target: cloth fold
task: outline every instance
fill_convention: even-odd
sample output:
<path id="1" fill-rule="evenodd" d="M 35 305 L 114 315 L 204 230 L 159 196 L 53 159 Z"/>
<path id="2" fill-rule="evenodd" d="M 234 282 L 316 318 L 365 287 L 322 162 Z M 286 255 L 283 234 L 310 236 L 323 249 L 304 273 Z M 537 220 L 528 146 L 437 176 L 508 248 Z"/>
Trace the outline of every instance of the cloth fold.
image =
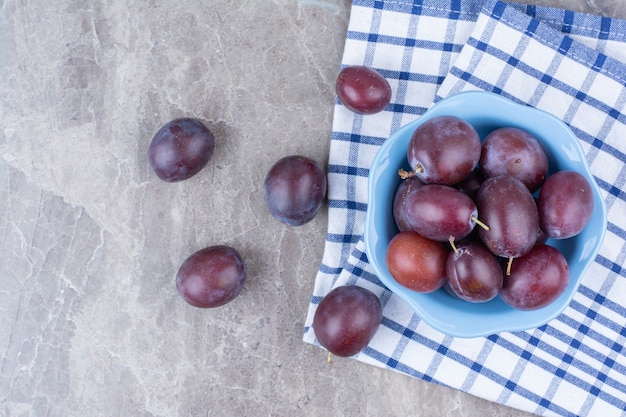
<path id="1" fill-rule="evenodd" d="M 559 416 L 626 416 L 626 274 L 622 266 L 626 258 L 626 205 L 624 189 L 626 177 L 626 21 L 564 10 L 497 1 L 447 0 L 353 0 L 342 65 L 367 65 L 379 71 L 389 80 L 393 91 L 391 104 L 380 114 L 365 116 L 353 114 L 336 101 L 328 167 L 329 224 L 325 248 L 305 324 L 303 341 L 318 345 L 311 325 L 318 302 L 335 286 L 351 284 L 367 287 L 380 297 L 384 307 L 382 325 L 373 340 L 355 359 L 436 383 L 443 384 L 486 399 L 540 415 Z M 378 148 L 392 132 L 423 114 L 432 104 L 456 92 L 475 89 L 491 91 L 556 115 L 570 126 L 582 144 L 592 171 L 605 197 L 609 224 L 605 240 L 596 260 L 588 270 L 570 306 L 559 317 L 540 328 L 471 339 L 459 339 L 439 333 L 421 321 L 405 303 L 386 289 L 369 266 L 361 237 L 367 205 L 367 171 Z"/>

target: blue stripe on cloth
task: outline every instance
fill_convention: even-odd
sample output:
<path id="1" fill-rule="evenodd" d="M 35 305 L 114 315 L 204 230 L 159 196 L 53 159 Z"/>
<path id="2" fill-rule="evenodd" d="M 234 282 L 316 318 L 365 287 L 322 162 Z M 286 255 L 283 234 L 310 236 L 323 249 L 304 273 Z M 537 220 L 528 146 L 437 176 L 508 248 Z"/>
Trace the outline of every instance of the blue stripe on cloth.
<path id="1" fill-rule="evenodd" d="M 327 169 L 329 173 L 337 174 L 341 174 L 349 176 L 354 176 L 367 177 L 369 172 L 368 168 L 362 168 L 354 166 L 339 165 L 333 164 L 329 164 Z"/>
<path id="2" fill-rule="evenodd" d="M 563 16 L 563 23 L 561 29 L 562 33 L 570 33 L 572 32 L 572 28 L 574 21 L 575 13 L 569 10 L 565 10 Z"/>
<path id="3" fill-rule="evenodd" d="M 600 29 L 599 37 L 597 38 L 605 40 L 610 38 L 609 37 L 611 32 L 611 24 L 612 20 L 607 17 L 603 16 L 599 18 L 601 19 Z"/>
<path id="4" fill-rule="evenodd" d="M 474 21 L 482 7 L 481 3 L 477 1 L 444 0 L 432 1 L 387 1 L 365 0 L 353 0 L 352 7 L 361 7 L 370 8 L 416 15 L 421 15 L 442 18 L 447 21 L 451 11 L 455 11 L 458 20 L 467 20 Z"/>
<path id="5" fill-rule="evenodd" d="M 329 275 L 339 275 L 342 269 L 341 267 L 333 267 L 326 265 L 323 262 L 320 266 L 320 272 Z"/>
<path id="6" fill-rule="evenodd" d="M 400 46 L 407 46 L 413 48 L 419 48 L 436 51 L 459 52 L 462 48 L 463 45 L 457 44 L 450 41 L 445 41 L 439 42 L 430 40 L 414 39 L 404 37 L 394 36 L 376 35 L 376 43 Z M 366 33 L 350 31 L 346 34 L 348 39 L 373 41 L 368 38 L 372 36 Z M 385 71 L 379 71 L 382 73 Z"/>
<path id="7" fill-rule="evenodd" d="M 361 237 L 360 235 L 356 235 L 336 234 L 330 234 L 326 237 L 328 241 L 334 243 L 356 243 Z"/>
<path id="8" fill-rule="evenodd" d="M 365 212 L 367 208 L 367 204 L 348 200 L 344 200 L 330 199 L 328 203 L 329 208 L 337 208 Z M 357 242 L 353 238 L 353 236 L 360 238 L 360 235 L 344 235 L 345 236 L 350 236 L 349 242 Z"/>
<path id="9" fill-rule="evenodd" d="M 621 276 L 625 276 L 625 269 L 619 264 L 609 260 L 601 255 L 600 255 L 596 258 L 596 262 L 608 269 L 614 273 L 619 275 Z M 621 234 L 625 233 L 624 232 L 624 231 L 620 229 Z"/>
<path id="10" fill-rule="evenodd" d="M 348 272 L 358 276 L 360 280 L 361 279 L 373 283 L 379 283 L 379 280 L 377 276 L 363 268 L 353 265 L 349 265 L 344 269 Z"/>
<path id="11" fill-rule="evenodd" d="M 626 191 L 619 187 L 613 184 L 610 184 L 602 180 L 603 179 L 596 178 L 596 181 L 601 188 L 606 191 L 612 196 L 621 200 L 626 200 Z M 595 147 L 603 150 L 617 156 L 621 155 L 623 156 L 626 154 L 622 154 L 616 149 L 609 147 L 609 149 L 601 144 L 596 144 Z M 623 231 L 619 233 L 619 237 L 625 237 Z M 611 230 L 615 233 L 617 231 Z"/>
<path id="12" fill-rule="evenodd" d="M 352 142 L 362 144 L 367 144 L 376 145 L 380 146 L 386 138 L 383 138 L 372 136 L 363 135 L 355 133 L 343 132 L 333 132 L 332 139 L 337 141 Z"/>

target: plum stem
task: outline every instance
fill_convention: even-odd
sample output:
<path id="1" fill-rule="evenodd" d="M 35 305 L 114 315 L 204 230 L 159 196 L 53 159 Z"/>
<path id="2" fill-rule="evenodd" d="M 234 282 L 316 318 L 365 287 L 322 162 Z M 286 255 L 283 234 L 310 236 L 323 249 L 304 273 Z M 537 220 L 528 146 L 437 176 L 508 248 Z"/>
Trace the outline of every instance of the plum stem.
<path id="1" fill-rule="evenodd" d="M 403 179 L 406 179 L 415 176 L 415 172 L 410 172 L 400 168 L 398 171 L 398 175 Z"/>
<path id="2" fill-rule="evenodd" d="M 508 276 L 511 274 L 511 270 L 512 264 L 514 258 L 513 257 L 509 257 L 507 264 L 506 273 L 507 277 Z"/>
<path id="3" fill-rule="evenodd" d="M 455 242 L 455 240 L 454 236 L 451 235 L 448 240 L 455 254 L 456 255 L 458 256 L 459 255 L 459 251 L 456 246 L 454 242 Z"/>
<path id="4" fill-rule="evenodd" d="M 403 179 L 405 179 L 416 176 L 417 173 L 422 173 L 424 172 L 424 168 L 421 164 L 417 164 L 415 170 L 413 171 L 407 171 L 401 168 L 398 171 L 398 175 Z"/>
<path id="5" fill-rule="evenodd" d="M 327 356 L 327 360 L 328 364 L 333 364 L 333 354 L 330 352 L 328 352 Z"/>
<path id="6" fill-rule="evenodd" d="M 489 226 L 484 223 L 475 217 L 473 215 L 471 218 L 471 222 L 472 221 L 476 224 L 483 228 L 483 229 L 488 231 L 490 229 Z"/>

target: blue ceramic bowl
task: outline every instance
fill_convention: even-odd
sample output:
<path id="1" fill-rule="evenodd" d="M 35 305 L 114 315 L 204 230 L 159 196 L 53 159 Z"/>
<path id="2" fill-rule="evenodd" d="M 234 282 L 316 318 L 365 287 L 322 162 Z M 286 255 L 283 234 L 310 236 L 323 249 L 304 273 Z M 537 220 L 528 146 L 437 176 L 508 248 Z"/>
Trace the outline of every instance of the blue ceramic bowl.
<path id="1" fill-rule="evenodd" d="M 368 204 L 364 237 L 367 256 L 380 280 L 393 292 L 406 301 L 426 323 L 443 333 L 453 336 L 469 338 L 488 335 L 506 331 L 519 331 L 539 327 L 559 315 L 569 304 L 587 268 L 594 260 L 603 240 L 607 225 L 605 204 L 597 185 L 587 166 L 586 159 L 578 140 L 567 126 L 557 118 L 545 112 L 513 102 L 496 94 L 476 91 L 470 91 L 453 95 L 437 103 L 419 119 L 404 126 L 387 139 L 375 156 L 369 173 Z M 409 141 L 415 129 L 430 118 L 451 115 L 464 119 L 473 125 L 483 139 L 488 133 L 497 128 L 509 126 L 522 128 L 533 134 L 543 145 L 550 163 L 550 173 L 565 169 L 574 170 L 584 175 L 591 185 L 594 199 L 594 210 L 589 224 L 578 236 L 563 240 L 549 240 L 548 243 L 558 248 L 568 260 L 570 271 L 570 281 L 562 296 L 546 307 L 531 311 L 517 310 L 507 305 L 498 297 L 486 303 L 472 303 L 451 297 L 444 289 L 428 294 L 419 293 L 399 285 L 391 276 L 386 265 L 385 256 L 388 243 L 398 231 L 393 218 L 392 204 L 395 191 L 400 181 L 397 171 L 400 167 L 409 170 L 406 154 Z"/>

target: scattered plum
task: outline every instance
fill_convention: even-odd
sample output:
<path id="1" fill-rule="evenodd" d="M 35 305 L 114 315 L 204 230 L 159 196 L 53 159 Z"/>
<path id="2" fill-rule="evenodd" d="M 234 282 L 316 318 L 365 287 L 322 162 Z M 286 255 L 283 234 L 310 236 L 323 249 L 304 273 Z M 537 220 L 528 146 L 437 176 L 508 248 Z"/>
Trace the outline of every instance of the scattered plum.
<path id="1" fill-rule="evenodd" d="M 292 155 L 283 158 L 276 162 L 267 173 L 264 184 L 264 198 L 269 211 L 278 221 L 291 226 L 300 226 L 312 220 L 322 207 L 327 188 L 327 183 L 325 173 L 317 162 L 304 156 Z"/>
<path id="2" fill-rule="evenodd" d="M 169 122 L 159 129 L 153 138 L 149 146 L 149 162 L 152 169 L 161 180 L 168 182 L 177 182 L 190 178 L 199 172 L 209 161 L 214 151 L 215 141 L 213 133 L 199 120 L 191 118 L 179 118 Z"/>
<path id="3" fill-rule="evenodd" d="M 371 341 L 379 327 L 382 319 L 382 308 L 379 298 L 373 293 L 365 288 L 353 285 L 347 285 L 334 288 L 320 302 L 314 315 L 313 322 L 313 330 L 320 344 L 329 351 L 329 363 L 332 354 L 342 357 L 352 356 L 358 353 Z"/>
<path id="4" fill-rule="evenodd" d="M 365 66 L 356 65 L 344 67 L 340 72 L 336 81 L 335 89 L 339 100 L 346 108 L 358 114 L 368 115 L 380 112 L 390 103 L 392 92 L 391 88 L 388 82 L 380 73 L 373 69 Z"/>
<path id="5" fill-rule="evenodd" d="M 240 254 L 233 248 L 223 245 L 216 245 L 199 250 L 186 259 L 180 267 L 176 276 L 176 286 L 183 299 L 192 306 L 204 308 L 218 307 L 232 301 L 241 291 L 245 282 L 247 271 L 246 266 Z"/>

